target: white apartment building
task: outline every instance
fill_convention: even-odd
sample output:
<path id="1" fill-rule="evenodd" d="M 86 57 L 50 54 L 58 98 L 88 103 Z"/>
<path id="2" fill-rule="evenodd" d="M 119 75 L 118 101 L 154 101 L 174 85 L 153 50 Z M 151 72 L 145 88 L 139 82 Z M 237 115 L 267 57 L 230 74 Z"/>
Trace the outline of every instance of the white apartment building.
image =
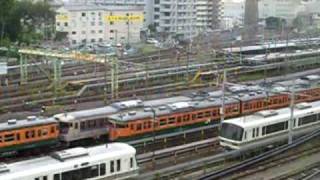
<path id="1" fill-rule="evenodd" d="M 297 15 L 298 13 L 303 11 L 305 10 L 305 6 L 302 0 L 260 0 L 259 3 L 259 18 L 264 19 L 272 16 L 273 17 L 277 17 L 281 18 L 286 19 L 289 24 L 291 24 L 293 20 Z"/>
<path id="2" fill-rule="evenodd" d="M 147 26 L 153 23 L 153 4 L 154 0 L 69 0 L 68 3 L 69 4 L 101 4 L 105 5 L 126 6 L 142 6 L 144 9 L 144 24 L 145 28 L 149 27 Z"/>
<path id="3" fill-rule="evenodd" d="M 154 0 L 154 22 L 156 29 L 159 33 L 163 33 L 170 36 L 178 36 L 182 38 L 190 38 L 196 35 L 197 30 L 196 26 L 197 22 L 197 17 L 196 0 Z"/>
<path id="4" fill-rule="evenodd" d="M 108 42 L 111 43 L 132 43 L 140 41 L 140 32 L 143 27 L 143 9 L 139 6 L 110 6 L 92 4 L 88 4 L 84 5 L 66 5 L 62 7 L 57 10 L 56 21 L 56 32 L 66 32 L 71 45 L 75 45 L 83 43 Z"/>
<path id="5" fill-rule="evenodd" d="M 220 23 L 221 11 L 220 6 L 221 8 L 221 0 L 197 0 L 196 3 L 196 22 L 198 32 L 206 31 L 218 28 Z"/>
<path id="6" fill-rule="evenodd" d="M 221 18 L 221 27 L 224 29 L 231 29 L 235 26 L 242 26 L 244 22 L 245 4 L 245 0 L 222 0 L 221 5 L 221 9 L 222 13 Z"/>

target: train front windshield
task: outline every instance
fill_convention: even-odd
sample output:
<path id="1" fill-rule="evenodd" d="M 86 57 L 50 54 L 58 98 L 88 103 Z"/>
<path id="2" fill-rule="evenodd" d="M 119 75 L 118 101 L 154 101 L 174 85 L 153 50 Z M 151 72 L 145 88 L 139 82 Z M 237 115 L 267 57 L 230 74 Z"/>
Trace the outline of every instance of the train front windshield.
<path id="1" fill-rule="evenodd" d="M 223 122 L 222 127 L 220 132 L 220 136 L 224 138 L 236 141 L 241 141 L 242 139 L 243 132 L 243 128 L 240 127 L 232 124 L 224 123 Z"/>

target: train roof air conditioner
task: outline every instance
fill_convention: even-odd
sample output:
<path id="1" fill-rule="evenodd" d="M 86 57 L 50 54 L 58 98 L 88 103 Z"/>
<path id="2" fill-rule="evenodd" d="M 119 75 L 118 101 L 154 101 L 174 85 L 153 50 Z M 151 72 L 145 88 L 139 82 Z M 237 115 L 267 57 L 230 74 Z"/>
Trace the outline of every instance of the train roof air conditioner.
<path id="1" fill-rule="evenodd" d="M 301 110 L 309 108 L 313 107 L 312 106 L 310 103 L 304 102 L 302 103 L 296 104 L 295 106 L 296 108 Z"/>
<path id="2" fill-rule="evenodd" d="M 54 158 L 63 162 L 67 160 L 68 160 L 80 157 L 87 156 L 89 155 L 88 150 L 84 148 L 80 147 L 78 148 L 74 148 L 66 150 L 56 152 L 51 155 Z"/>
<path id="3" fill-rule="evenodd" d="M 0 173 L 10 172 L 8 171 L 10 171 L 7 165 L 8 164 L 2 163 L 0 163 Z"/>
<path id="4" fill-rule="evenodd" d="M 262 111 L 255 113 L 256 115 L 264 117 L 264 118 L 273 116 L 278 115 L 278 112 L 274 110 L 266 110 Z"/>

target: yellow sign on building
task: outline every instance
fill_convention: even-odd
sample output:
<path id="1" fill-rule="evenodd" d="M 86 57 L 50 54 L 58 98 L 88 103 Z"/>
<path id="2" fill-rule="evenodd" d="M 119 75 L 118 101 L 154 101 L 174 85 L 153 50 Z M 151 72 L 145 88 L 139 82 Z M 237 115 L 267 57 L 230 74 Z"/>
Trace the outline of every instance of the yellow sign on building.
<path id="1" fill-rule="evenodd" d="M 58 14 L 60 15 L 56 15 L 56 21 L 68 21 L 69 19 L 69 17 L 68 16 L 63 14 Z"/>
<path id="2" fill-rule="evenodd" d="M 124 15 L 111 15 L 113 16 L 107 15 L 109 16 L 105 16 L 105 21 L 109 22 L 111 21 L 115 22 L 124 21 L 143 21 L 144 17 L 143 15 L 132 15 L 128 16 Z"/>

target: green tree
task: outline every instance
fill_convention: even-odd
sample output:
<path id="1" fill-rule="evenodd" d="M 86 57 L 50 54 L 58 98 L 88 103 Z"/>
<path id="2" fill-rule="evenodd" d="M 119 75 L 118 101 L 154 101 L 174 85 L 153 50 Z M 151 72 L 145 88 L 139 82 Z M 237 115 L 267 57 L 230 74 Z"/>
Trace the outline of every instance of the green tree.
<path id="1" fill-rule="evenodd" d="M 7 13 L 7 20 L 6 18 L 7 25 L 5 31 L 4 31 L 11 41 L 18 41 L 19 44 L 23 43 L 24 44 L 36 43 L 42 39 L 44 35 L 43 30 L 46 26 L 54 24 L 54 18 L 55 14 L 50 8 L 47 2 L 39 1 L 35 3 L 29 0 L 22 1 L 17 1 L 12 8 L 10 12 Z"/>
<path id="2" fill-rule="evenodd" d="M 0 0 L 0 25 L 1 29 L 0 36 L 0 40 L 2 40 L 3 39 L 5 35 L 6 27 L 9 15 L 15 4 L 15 1 L 13 0 Z"/>

